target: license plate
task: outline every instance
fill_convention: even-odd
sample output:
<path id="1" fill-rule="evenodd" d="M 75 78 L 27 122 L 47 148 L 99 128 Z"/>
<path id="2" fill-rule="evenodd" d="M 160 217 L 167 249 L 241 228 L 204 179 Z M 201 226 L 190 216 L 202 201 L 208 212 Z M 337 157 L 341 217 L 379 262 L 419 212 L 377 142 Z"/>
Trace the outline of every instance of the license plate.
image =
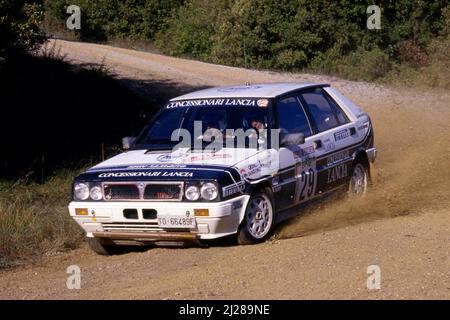
<path id="1" fill-rule="evenodd" d="M 158 217 L 158 223 L 159 227 L 164 228 L 195 228 L 196 226 L 196 222 L 194 217 L 176 216 L 167 216 L 163 217 Z"/>

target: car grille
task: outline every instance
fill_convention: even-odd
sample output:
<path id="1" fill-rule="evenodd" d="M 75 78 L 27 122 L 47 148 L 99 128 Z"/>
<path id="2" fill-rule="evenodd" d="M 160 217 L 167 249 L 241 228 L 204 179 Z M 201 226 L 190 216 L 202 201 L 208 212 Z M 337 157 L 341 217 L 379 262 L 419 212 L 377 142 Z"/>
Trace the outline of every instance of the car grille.
<path id="1" fill-rule="evenodd" d="M 182 194 L 181 185 L 166 184 L 160 185 L 162 184 L 150 184 L 146 186 L 144 192 L 144 196 L 143 194 L 144 199 L 155 200 L 178 200 Z"/>
<path id="2" fill-rule="evenodd" d="M 104 184 L 103 188 L 105 200 L 140 200 L 140 193 L 137 184 Z"/>
<path id="3" fill-rule="evenodd" d="M 109 201 L 129 200 L 130 201 L 181 201 L 183 194 L 183 183 L 181 182 L 121 182 L 119 183 L 116 182 L 112 183 L 103 183 L 104 200 Z"/>

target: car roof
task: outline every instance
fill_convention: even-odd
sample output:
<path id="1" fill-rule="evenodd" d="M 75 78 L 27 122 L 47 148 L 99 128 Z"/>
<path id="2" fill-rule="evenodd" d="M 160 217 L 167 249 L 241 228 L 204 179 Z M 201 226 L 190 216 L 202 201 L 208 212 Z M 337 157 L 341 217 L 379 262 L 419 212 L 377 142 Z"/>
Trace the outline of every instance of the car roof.
<path id="1" fill-rule="evenodd" d="M 243 85 L 216 87 L 200 90 L 176 97 L 170 100 L 171 101 L 218 98 L 274 98 L 289 92 L 310 87 L 320 87 L 329 86 L 328 84 L 320 83 L 294 83 L 267 83 Z"/>

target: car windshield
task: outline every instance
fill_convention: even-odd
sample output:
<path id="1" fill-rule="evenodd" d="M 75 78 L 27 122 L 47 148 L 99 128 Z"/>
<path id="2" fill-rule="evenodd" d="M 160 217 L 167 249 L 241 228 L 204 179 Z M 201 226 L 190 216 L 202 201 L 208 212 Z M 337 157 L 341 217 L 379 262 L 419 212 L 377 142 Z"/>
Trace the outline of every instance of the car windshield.
<path id="1" fill-rule="evenodd" d="M 135 145 L 135 149 L 151 149 L 172 148 L 181 141 L 193 147 L 197 146 L 204 147 L 214 141 L 235 147 L 240 133 L 248 134 L 244 140 L 246 148 L 254 146 L 247 140 L 254 135 L 259 136 L 263 129 L 267 129 L 269 124 L 268 109 L 269 100 L 263 99 L 213 99 L 211 100 L 194 100 L 178 102 L 178 104 L 170 103 L 159 113 L 155 117 L 143 131 L 138 138 Z M 210 103 L 201 105 L 194 105 L 194 101 L 206 101 Z"/>

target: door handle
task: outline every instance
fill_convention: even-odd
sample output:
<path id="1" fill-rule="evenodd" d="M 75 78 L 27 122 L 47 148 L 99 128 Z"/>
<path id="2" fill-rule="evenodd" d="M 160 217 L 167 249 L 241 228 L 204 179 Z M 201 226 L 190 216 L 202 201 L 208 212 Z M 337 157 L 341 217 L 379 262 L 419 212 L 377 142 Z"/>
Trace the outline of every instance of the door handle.
<path id="1" fill-rule="evenodd" d="M 350 135 L 353 135 L 357 132 L 356 131 L 355 127 L 350 127 L 352 128 L 349 128 Z"/>

